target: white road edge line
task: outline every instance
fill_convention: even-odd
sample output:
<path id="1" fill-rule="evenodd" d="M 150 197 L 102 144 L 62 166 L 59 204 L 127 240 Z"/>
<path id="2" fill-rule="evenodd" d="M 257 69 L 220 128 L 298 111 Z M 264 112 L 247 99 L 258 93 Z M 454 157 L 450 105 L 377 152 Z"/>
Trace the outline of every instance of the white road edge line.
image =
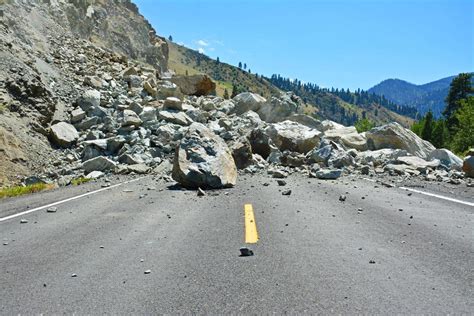
<path id="1" fill-rule="evenodd" d="M 448 200 L 449 201 L 458 203 L 474 207 L 474 203 L 464 201 L 448 197 L 436 194 L 413 189 L 405 187 L 399 187 L 399 189 L 405 190 L 413 192 L 430 196 L 439 198 L 440 199 Z"/>
<path id="2" fill-rule="evenodd" d="M 54 206 L 71 201 L 102 192 L 108 190 L 118 187 L 122 185 L 132 183 L 140 180 L 146 177 L 147 176 L 143 177 L 142 177 L 135 179 L 112 185 L 108 187 L 89 192 L 76 196 L 59 201 L 46 205 L 42 206 L 29 210 L 1 218 L 0 217 L 0 222 L 6 221 L 11 219 L 29 214 L 40 210 Z"/>
<path id="3" fill-rule="evenodd" d="M 448 197 L 441 195 L 436 194 L 422 191 L 409 188 L 405 187 L 396 187 L 400 189 L 409 191 L 434 197 L 441 199 L 447 200 L 453 202 L 470 206 L 474 206 L 474 203 L 464 201 Z M 364 180 L 371 182 L 377 182 L 377 181 L 372 179 L 366 178 L 361 178 Z"/>

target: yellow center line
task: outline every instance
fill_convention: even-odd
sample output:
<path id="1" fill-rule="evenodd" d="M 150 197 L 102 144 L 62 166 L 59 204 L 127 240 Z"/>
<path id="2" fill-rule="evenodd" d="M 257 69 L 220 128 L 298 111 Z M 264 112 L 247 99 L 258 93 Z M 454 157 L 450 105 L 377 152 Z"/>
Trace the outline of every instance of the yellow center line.
<path id="1" fill-rule="evenodd" d="M 245 242 L 248 243 L 256 243 L 259 239 L 256 225 L 255 218 L 253 210 L 253 206 L 250 204 L 245 204 L 244 208 L 245 224 Z"/>

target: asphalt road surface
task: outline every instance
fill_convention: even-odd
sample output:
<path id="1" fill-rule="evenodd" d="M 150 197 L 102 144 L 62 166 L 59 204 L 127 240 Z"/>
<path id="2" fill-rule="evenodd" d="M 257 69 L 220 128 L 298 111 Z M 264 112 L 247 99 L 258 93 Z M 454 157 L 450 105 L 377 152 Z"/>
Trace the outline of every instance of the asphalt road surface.
<path id="1" fill-rule="evenodd" d="M 94 193 L 104 182 L 93 183 L 12 199 L 0 201 L 0 314 L 129 314 L 184 313 L 217 314 L 237 313 L 252 314 L 268 313 L 375 314 L 473 314 L 474 244 L 473 206 L 349 177 L 332 182 L 295 176 L 287 179 L 287 186 L 278 186 L 275 180 L 262 176 L 241 176 L 235 189 L 208 191 L 206 196 L 198 197 L 195 191 L 181 190 L 148 176 Z M 254 244 L 245 244 L 244 204 L 252 204 L 259 240 Z M 40 207 L 69 198 L 73 199 L 57 204 L 57 211 L 53 214 Z M 254 251 L 254 256 L 240 257 L 239 249 L 246 245 Z M 290 196 L 281 195 L 287 189 L 293 190 Z M 346 196 L 345 202 L 338 200 L 342 194 Z M 119 184 L 128 179 L 113 179 Z"/>

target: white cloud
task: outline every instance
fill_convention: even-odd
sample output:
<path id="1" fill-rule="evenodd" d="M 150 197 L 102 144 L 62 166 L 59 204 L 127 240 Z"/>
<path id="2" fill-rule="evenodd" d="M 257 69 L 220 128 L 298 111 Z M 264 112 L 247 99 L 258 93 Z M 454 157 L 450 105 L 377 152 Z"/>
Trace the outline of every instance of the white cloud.
<path id="1" fill-rule="evenodd" d="M 198 47 L 198 52 L 202 54 L 206 53 L 205 52 L 204 48 L 200 47 L 199 49 Z"/>
<path id="2" fill-rule="evenodd" d="M 210 44 L 205 41 L 201 39 L 197 41 L 197 43 L 199 46 L 203 46 L 205 47 L 209 45 Z"/>

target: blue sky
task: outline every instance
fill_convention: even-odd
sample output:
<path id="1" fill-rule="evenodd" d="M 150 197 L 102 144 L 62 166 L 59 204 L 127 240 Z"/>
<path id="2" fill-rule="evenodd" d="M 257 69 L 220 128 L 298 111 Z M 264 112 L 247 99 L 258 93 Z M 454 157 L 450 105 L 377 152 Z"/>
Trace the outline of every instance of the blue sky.
<path id="1" fill-rule="evenodd" d="M 141 12 L 151 23 L 160 35 L 173 37 L 174 41 L 204 52 L 207 56 L 235 65 L 240 61 L 245 62 L 253 72 L 269 76 L 274 73 L 308 82 L 313 82 L 323 87 L 356 88 L 367 89 L 385 79 L 398 78 L 418 84 L 425 83 L 462 72 L 474 71 L 474 0 L 263 0 L 134 0 Z"/>

